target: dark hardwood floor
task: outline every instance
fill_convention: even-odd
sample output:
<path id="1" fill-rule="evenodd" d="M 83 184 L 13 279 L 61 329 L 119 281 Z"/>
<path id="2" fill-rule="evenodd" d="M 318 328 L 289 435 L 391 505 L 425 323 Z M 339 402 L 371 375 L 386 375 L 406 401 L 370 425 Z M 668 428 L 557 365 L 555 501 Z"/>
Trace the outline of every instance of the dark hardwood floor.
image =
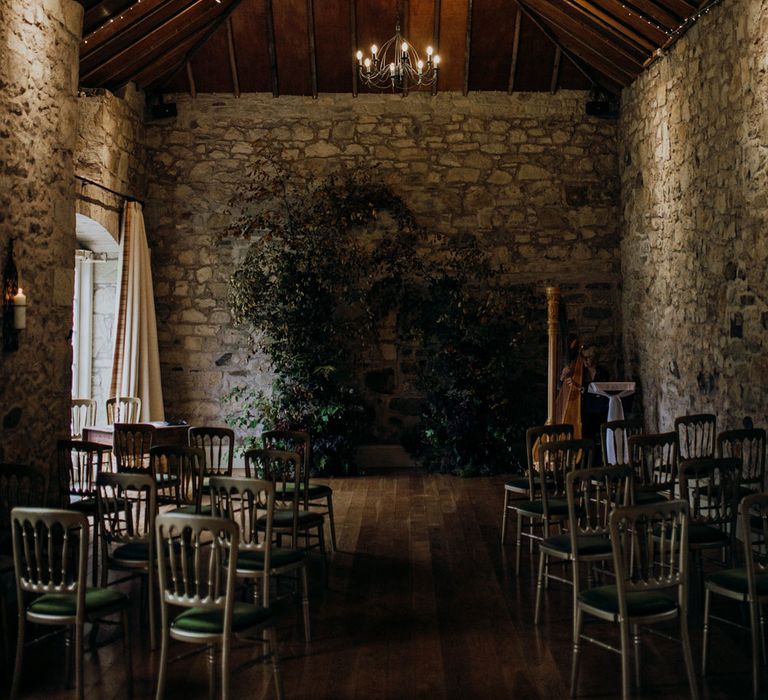
<path id="1" fill-rule="evenodd" d="M 313 641 L 305 645 L 298 607 L 288 600 L 278 626 L 285 700 L 363 700 L 539 698 L 566 698 L 571 656 L 571 600 L 569 588 L 553 583 L 545 598 L 543 625 L 533 627 L 534 585 L 533 560 L 525 553 L 520 579 L 514 577 L 514 545 L 501 546 L 499 537 L 503 494 L 503 477 L 469 479 L 412 472 L 399 472 L 333 481 L 339 550 L 331 562 L 328 589 L 323 588 L 320 568 L 315 561 L 311 601 Z M 747 698 L 751 695 L 749 635 L 718 626 L 712 630 L 711 673 L 701 684 L 702 698 Z M 679 643 L 645 634 L 643 644 L 643 683 L 638 698 L 684 698 L 689 696 Z M 27 650 L 21 698 L 56 700 L 74 697 L 74 691 L 62 690 L 62 639 Z M 116 642 L 86 655 L 86 697 L 108 700 L 126 698 L 122 646 Z M 620 695 L 619 656 L 590 645 L 584 649 L 579 696 L 585 698 L 614 698 Z M 141 616 L 138 587 L 134 587 L 134 670 L 136 699 L 153 697 L 159 652 L 150 653 Z M 171 665 L 166 698 L 207 698 L 205 654 L 200 654 Z M 233 698 L 274 698 L 269 666 L 257 664 L 232 674 Z M 701 614 L 697 607 L 690 617 L 696 667 L 700 668 Z M 611 625 L 592 628 L 595 636 L 617 640 Z M 0 687 L 0 696 L 6 696 L 11 675 L 5 667 Z M 717 605 L 727 615 L 739 618 L 736 604 Z M 250 649 L 235 653 L 235 665 L 250 658 Z M 180 654 L 190 646 L 174 643 L 172 650 Z"/>

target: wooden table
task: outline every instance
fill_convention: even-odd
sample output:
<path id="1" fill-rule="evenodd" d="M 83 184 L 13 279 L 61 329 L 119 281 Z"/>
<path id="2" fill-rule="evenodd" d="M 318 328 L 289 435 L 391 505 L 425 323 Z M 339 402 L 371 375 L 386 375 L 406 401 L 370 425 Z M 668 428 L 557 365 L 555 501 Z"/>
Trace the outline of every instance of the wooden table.
<path id="1" fill-rule="evenodd" d="M 160 422 L 148 423 L 156 429 L 152 441 L 152 446 L 186 446 L 188 443 L 188 437 L 189 425 L 170 425 Z M 83 428 L 83 440 L 85 441 L 113 447 L 113 425 L 107 425 L 105 426 L 92 426 Z"/>

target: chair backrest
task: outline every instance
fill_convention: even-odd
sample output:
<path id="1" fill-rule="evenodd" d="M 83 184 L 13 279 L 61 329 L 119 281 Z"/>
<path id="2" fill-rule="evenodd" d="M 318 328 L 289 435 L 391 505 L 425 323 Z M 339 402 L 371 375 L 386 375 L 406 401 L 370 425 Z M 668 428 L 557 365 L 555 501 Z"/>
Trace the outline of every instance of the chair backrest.
<path id="1" fill-rule="evenodd" d="M 115 423 L 113 430 L 113 451 L 117 472 L 150 473 L 149 454 L 154 442 L 155 428 L 151 424 L 137 423 Z"/>
<path id="2" fill-rule="evenodd" d="M 591 440 L 581 439 L 541 442 L 539 448 L 539 471 L 538 475 L 543 507 L 544 518 L 549 518 L 549 508 L 550 500 L 554 498 L 563 499 L 567 498 L 566 491 L 567 476 L 571 471 L 592 467 L 594 445 Z"/>
<path id="3" fill-rule="evenodd" d="M 623 466 L 579 469 L 568 473 L 566 480 L 569 520 L 569 530 L 572 541 L 572 551 L 577 552 L 576 541 L 577 536 L 609 535 L 609 515 L 617 508 L 632 505 L 633 489 L 633 469 L 627 465 Z"/>
<path id="4" fill-rule="evenodd" d="M 309 433 L 303 431 L 271 430 L 269 431 L 264 431 L 261 436 L 264 449 L 280 450 L 299 453 L 303 458 L 303 484 L 305 488 L 308 486 L 310 473 L 312 464 L 311 445 Z"/>
<path id="5" fill-rule="evenodd" d="M 234 431 L 228 428 L 218 427 L 198 426 L 189 429 L 189 441 L 190 445 L 204 450 L 206 458 L 205 469 L 206 476 L 231 476 L 233 470 L 234 448 L 235 437 Z"/>
<path id="6" fill-rule="evenodd" d="M 46 505 L 47 497 L 47 482 L 46 477 L 36 470 L 26 465 L 10 464 L 0 464 L 0 551 L 10 551 L 10 543 L 11 511 L 17 507 L 27 507 L 38 508 Z"/>
<path id="7" fill-rule="evenodd" d="M 85 398 L 76 398 L 71 400 L 71 435 L 74 439 L 82 437 L 83 428 L 95 425 L 96 418 L 97 404 L 95 399 Z"/>
<path id="8" fill-rule="evenodd" d="M 715 414 L 697 414 L 682 416 L 675 419 L 674 424 L 678 439 L 678 461 L 683 460 L 711 457 L 715 456 L 716 418 Z"/>
<path id="9" fill-rule="evenodd" d="M 630 592 L 677 588 L 678 602 L 684 611 L 687 607 L 687 578 L 689 509 L 686 501 L 675 500 L 617 509 L 610 516 L 609 525 L 620 612 L 627 619 L 626 594 Z"/>
<path id="10" fill-rule="evenodd" d="M 57 444 L 57 464 L 62 504 L 69 505 L 72 496 L 80 499 L 96 497 L 96 476 L 105 468 L 110 468 L 109 457 L 111 450 L 109 446 L 78 440 L 59 440 Z"/>
<path id="11" fill-rule="evenodd" d="M 276 500 L 275 511 L 289 509 L 293 512 L 292 543 L 293 548 L 297 545 L 300 486 L 303 481 L 303 458 L 299 453 L 276 450 L 252 449 L 245 452 L 245 460 L 246 478 L 258 478 L 272 482 L 275 486 L 276 495 L 288 494 L 293 497 Z"/>
<path id="12" fill-rule="evenodd" d="M 601 424 L 600 431 L 601 439 L 602 461 L 604 465 L 625 465 L 630 464 L 631 457 L 628 447 L 628 441 L 630 437 L 642 434 L 643 430 L 643 425 L 641 421 L 634 419 L 626 419 L 606 422 Z M 614 460 L 609 460 L 609 454 L 613 454 Z M 612 445 L 613 449 L 609 451 L 609 445 Z"/>
<path id="13" fill-rule="evenodd" d="M 691 522 L 717 527 L 734 536 L 738 509 L 741 460 L 736 458 L 704 458 L 681 461 L 679 465 L 680 489 L 680 498 L 689 502 Z"/>
<path id="14" fill-rule="evenodd" d="M 231 633 L 231 625 L 234 602 L 234 589 L 239 537 L 237 525 L 229 519 L 178 513 L 163 513 L 156 518 L 154 540 L 158 556 L 158 569 L 161 597 L 161 610 L 163 629 L 167 629 L 169 624 L 168 605 L 223 610 L 223 633 L 226 640 Z M 226 572 L 222 580 L 222 571 Z"/>
<path id="15" fill-rule="evenodd" d="M 636 490 L 647 491 L 669 491 L 670 498 L 674 496 L 677 474 L 677 432 L 667 432 L 654 434 L 636 435 L 629 437 L 630 460 L 635 474 Z"/>
<path id="16" fill-rule="evenodd" d="M 110 425 L 118 423 L 136 423 L 140 421 L 141 417 L 141 399 L 137 397 L 124 397 L 111 397 L 106 400 L 106 408 L 107 424 Z"/>
<path id="17" fill-rule="evenodd" d="M 538 484 L 536 476 L 538 469 L 539 448 L 540 444 L 546 442 L 568 440 L 573 439 L 574 435 L 574 429 L 572 425 L 568 424 L 552 424 L 536 426 L 527 429 L 526 434 L 526 449 L 527 471 L 529 483 L 529 493 L 534 494 Z"/>
<path id="18" fill-rule="evenodd" d="M 155 477 L 160 474 L 168 474 L 178 478 L 180 499 L 183 504 L 195 506 L 196 512 L 200 512 L 203 492 L 203 482 L 205 474 L 206 454 L 203 449 L 194 447 L 171 445 L 153 446 L 150 450 L 150 473 Z"/>
<path id="19" fill-rule="evenodd" d="M 97 498 L 101 533 L 104 544 L 149 543 L 151 561 L 154 538 L 154 524 L 157 513 L 156 481 L 148 474 L 122 473 L 115 474 L 103 472 L 97 476 Z"/>
<path id="20" fill-rule="evenodd" d="M 14 565 L 20 602 L 24 591 L 39 594 L 48 593 L 77 595 L 77 617 L 83 616 L 88 552 L 88 519 L 82 514 L 65 510 L 42 508 L 24 508 L 16 507 L 11 513 Z"/>
<path id="21" fill-rule="evenodd" d="M 749 593 L 753 600 L 757 592 L 755 576 L 768 574 L 768 493 L 760 493 L 746 496 L 741 501 L 740 506 L 741 530 L 743 534 Z"/>
<path id="22" fill-rule="evenodd" d="M 717 457 L 737 457 L 742 460 L 741 483 L 758 492 L 763 491 L 766 487 L 765 481 L 766 461 L 766 431 L 761 428 L 753 428 L 724 431 L 717 436 Z"/>
<path id="23" fill-rule="evenodd" d="M 237 525 L 240 536 L 239 551 L 262 552 L 265 573 L 271 570 L 271 551 L 273 520 L 275 503 L 275 484 L 271 481 L 256 479 L 225 477 L 210 477 L 210 488 L 212 516 L 230 519 Z M 269 606 L 270 584 L 270 575 L 264 575 L 262 583 L 262 598 L 265 606 Z"/>

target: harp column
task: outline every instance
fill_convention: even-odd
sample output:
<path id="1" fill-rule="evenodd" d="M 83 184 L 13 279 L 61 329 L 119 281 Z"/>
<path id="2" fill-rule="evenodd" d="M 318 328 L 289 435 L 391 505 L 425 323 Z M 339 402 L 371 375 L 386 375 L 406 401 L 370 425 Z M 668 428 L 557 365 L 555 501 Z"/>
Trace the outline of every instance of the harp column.
<path id="1" fill-rule="evenodd" d="M 547 378 L 548 382 L 547 405 L 547 424 L 553 424 L 555 420 L 555 413 L 557 382 L 557 359 L 559 324 L 559 309 L 561 294 L 559 286 L 546 287 L 548 321 L 547 325 L 548 331 L 548 361 Z"/>

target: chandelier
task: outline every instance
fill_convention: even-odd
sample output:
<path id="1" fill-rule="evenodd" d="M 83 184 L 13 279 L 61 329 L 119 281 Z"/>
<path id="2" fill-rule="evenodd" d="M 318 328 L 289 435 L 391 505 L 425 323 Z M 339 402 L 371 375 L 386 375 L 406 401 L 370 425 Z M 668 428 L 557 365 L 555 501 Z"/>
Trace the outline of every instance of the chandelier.
<path id="1" fill-rule="evenodd" d="M 400 22 L 398 17 L 395 34 L 380 47 L 375 44 L 370 47 L 370 56 L 365 56 L 360 49 L 356 53 L 359 77 L 366 86 L 376 89 L 384 90 L 388 89 L 405 94 L 410 90 L 433 86 L 437 81 L 440 62 L 440 55 L 434 54 L 431 46 L 426 47 L 426 62 L 421 59 L 413 46 L 401 34 Z"/>

